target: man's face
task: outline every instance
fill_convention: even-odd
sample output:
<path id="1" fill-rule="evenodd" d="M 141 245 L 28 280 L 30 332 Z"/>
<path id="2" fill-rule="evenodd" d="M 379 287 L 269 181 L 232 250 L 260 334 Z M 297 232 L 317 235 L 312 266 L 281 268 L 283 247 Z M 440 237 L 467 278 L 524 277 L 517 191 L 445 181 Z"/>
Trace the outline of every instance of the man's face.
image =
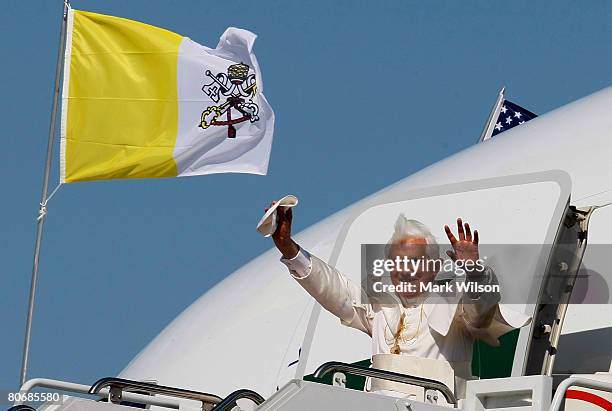
<path id="1" fill-rule="evenodd" d="M 392 283 L 395 285 L 402 283 L 407 283 L 414 284 L 412 292 L 407 291 L 399 294 L 407 298 L 412 298 L 422 294 L 420 287 L 420 283 L 427 283 L 432 281 L 437 273 L 431 263 L 428 268 L 427 243 L 423 237 L 405 237 L 391 245 L 389 252 L 388 258 L 395 260 L 398 256 L 403 262 L 405 258 L 410 261 L 407 265 L 407 270 L 400 270 L 394 269 L 390 274 Z M 418 263 L 419 259 L 422 262 Z"/>

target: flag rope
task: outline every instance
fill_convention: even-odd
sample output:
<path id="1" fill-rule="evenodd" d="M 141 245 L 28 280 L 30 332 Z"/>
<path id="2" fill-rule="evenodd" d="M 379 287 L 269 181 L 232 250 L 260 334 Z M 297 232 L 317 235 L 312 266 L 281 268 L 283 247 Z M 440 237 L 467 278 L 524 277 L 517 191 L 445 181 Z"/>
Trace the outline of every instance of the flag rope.
<path id="1" fill-rule="evenodd" d="M 59 189 L 62 185 L 62 183 L 58 183 L 58 184 L 51 193 L 44 201 L 39 203 L 40 207 L 39 210 L 39 214 L 36 220 L 37 221 L 39 221 L 45 217 L 47 213 L 47 206 L 49 202 L 54 195 Z"/>

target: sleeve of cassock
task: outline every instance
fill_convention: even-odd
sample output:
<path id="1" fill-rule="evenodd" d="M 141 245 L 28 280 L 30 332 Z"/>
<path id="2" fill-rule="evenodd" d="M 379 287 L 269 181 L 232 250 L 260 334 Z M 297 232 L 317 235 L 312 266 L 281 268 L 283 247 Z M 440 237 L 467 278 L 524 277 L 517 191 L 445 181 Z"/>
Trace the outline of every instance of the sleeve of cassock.
<path id="1" fill-rule="evenodd" d="M 499 337 L 514 329 L 527 325 L 531 321 L 530 317 L 512 309 L 506 305 L 500 303 L 501 295 L 495 292 L 475 293 L 465 292 L 457 303 L 437 304 L 429 315 L 429 326 L 442 335 L 447 335 L 453 321 L 461 321 L 462 325 L 473 338 L 481 340 L 492 346 L 499 346 Z M 488 267 L 478 280 L 470 280 L 485 285 L 492 285 L 499 284 L 493 270 Z"/>
<path id="2" fill-rule="evenodd" d="M 492 346 L 499 346 L 499 337 L 514 329 L 520 328 L 530 322 L 530 317 L 513 310 L 500 303 L 501 297 L 500 292 L 493 292 L 473 293 L 467 292 L 463 294 L 459 308 L 462 310 L 460 315 L 468 332 L 476 339 L 481 340 Z M 499 283 L 494 272 L 490 267 L 486 267 L 483 275 L 474 281 L 481 285 L 498 285 Z"/>
<path id="3" fill-rule="evenodd" d="M 358 285 L 348 279 L 336 269 L 315 256 L 311 255 L 305 250 L 301 249 L 293 259 L 280 259 L 289 269 L 290 273 L 301 286 L 325 309 L 340 319 L 342 324 L 362 331 L 370 335 L 372 331 L 372 322 L 374 315 L 371 304 L 361 304 L 361 290 Z"/>

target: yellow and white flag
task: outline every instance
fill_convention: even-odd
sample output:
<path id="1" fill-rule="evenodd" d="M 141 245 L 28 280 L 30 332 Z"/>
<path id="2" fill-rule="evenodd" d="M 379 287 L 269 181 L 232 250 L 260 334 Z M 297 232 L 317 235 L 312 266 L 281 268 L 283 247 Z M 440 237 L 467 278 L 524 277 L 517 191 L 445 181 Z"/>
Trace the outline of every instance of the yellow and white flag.
<path id="1" fill-rule="evenodd" d="M 62 183 L 91 180 L 185 176 L 230 172 L 266 174 L 274 129 L 274 113 L 264 96 L 260 70 L 252 50 L 256 36 L 249 31 L 233 28 L 227 29 L 214 50 L 172 32 L 132 20 L 70 9 L 68 17 L 62 100 L 60 178 Z"/>

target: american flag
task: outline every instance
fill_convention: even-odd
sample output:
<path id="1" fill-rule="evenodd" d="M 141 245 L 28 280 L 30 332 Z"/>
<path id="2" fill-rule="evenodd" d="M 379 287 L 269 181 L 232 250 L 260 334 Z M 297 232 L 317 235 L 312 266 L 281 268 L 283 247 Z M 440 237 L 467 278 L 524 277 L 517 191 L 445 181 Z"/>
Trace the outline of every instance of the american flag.
<path id="1" fill-rule="evenodd" d="M 493 129 L 492 137 L 493 137 L 500 133 L 523 123 L 537 117 L 537 115 L 508 100 L 504 100 L 504 101 L 495 125 Z"/>

